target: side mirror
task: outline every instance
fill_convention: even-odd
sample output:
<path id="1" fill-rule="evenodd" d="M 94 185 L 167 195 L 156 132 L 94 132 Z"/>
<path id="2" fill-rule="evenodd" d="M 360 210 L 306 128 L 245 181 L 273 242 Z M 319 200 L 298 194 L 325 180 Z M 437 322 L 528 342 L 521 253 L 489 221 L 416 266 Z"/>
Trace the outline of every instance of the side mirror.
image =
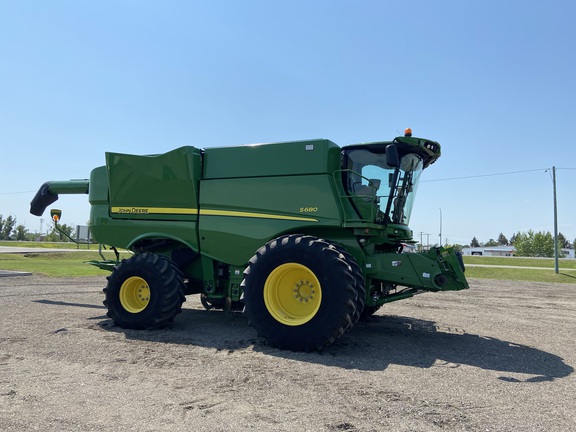
<path id="1" fill-rule="evenodd" d="M 397 148 L 394 144 L 389 144 L 386 148 L 385 150 L 386 154 L 386 162 L 388 166 L 392 168 L 396 168 L 400 167 L 400 160 Z"/>
<path id="2" fill-rule="evenodd" d="M 50 211 L 51 217 L 54 223 L 57 224 L 61 218 L 62 211 L 57 209 L 51 209 Z"/>

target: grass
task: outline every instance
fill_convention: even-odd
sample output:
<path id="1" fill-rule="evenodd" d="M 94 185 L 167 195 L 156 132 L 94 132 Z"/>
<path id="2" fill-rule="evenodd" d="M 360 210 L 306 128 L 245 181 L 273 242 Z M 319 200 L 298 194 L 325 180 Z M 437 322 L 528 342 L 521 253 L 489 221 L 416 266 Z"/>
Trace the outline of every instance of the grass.
<path id="1" fill-rule="evenodd" d="M 496 265 L 514 266 L 523 267 L 538 267 L 554 269 L 554 258 L 539 258 L 517 257 L 495 257 L 473 256 L 464 256 L 464 262 L 467 264 Z M 570 259 L 559 259 L 559 267 L 567 269 L 576 269 L 576 260 Z"/>
<path id="2" fill-rule="evenodd" d="M 81 252 L 68 252 L 36 253 L 20 254 L 4 253 L 0 254 L 0 269 L 5 270 L 22 271 L 56 277 L 98 276 L 105 276 L 109 274 L 108 272 L 86 263 L 86 261 L 94 260 L 103 261 L 97 251 L 83 251 Z M 108 259 L 115 259 L 114 253 L 106 252 L 104 256 Z M 130 255 L 126 253 L 121 253 L 121 258 L 125 258 Z"/>
<path id="3" fill-rule="evenodd" d="M 466 267 L 466 277 L 470 278 L 527 281 L 549 283 L 569 283 L 576 284 L 576 272 L 573 271 L 569 272 L 560 270 L 559 274 L 554 273 L 554 269 L 546 270 L 524 269 L 520 267 L 516 268 L 475 267 Z"/>
<path id="4" fill-rule="evenodd" d="M 559 272 L 557 275 L 554 270 L 554 259 L 550 258 L 501 257 L 491 257 L 465 256 L 464 261 L 466 265 L 466 274 L 467 278 L 493 279 L 502 280 L 513 280 L 528 281 L 548 283 L 552 282 L 563 283 L 576 283 L 576 260 L 563 259 L 559 260 Z M 472 264 L 484 265 L 515 267 L 514 268 L 492 267 L 473 267 Z M 527 267 L 536 267 L 540 269 L 525 268 Z"/>
<path id="5" fill-rule="evenodd" d="M 561 259 L 559 263 L 560 271 L 558 275 L 554 271 L 554 259 L 464 256 L 464 261 L 467 265 L 466 274 L 467 278 L 495 279 L 500 280 L 516 280 L 548 283 L 552 282 L 576 284 L 576 260 Z M 0 254 L 0 269 L 7 270 L 23 271 L 57 277 L 96 276 L 106 276 L 108 272 L 85 263 L 85 261 L 96 260 L 102 260 L 96 249 L 98 245 L 92 245 L 93 250 L 84 249 L 80 251 L 20 254 L 4 253 Z M 39 247 L 66 249 L 76 249 L 76 245 L 72 243 L 0 242 L 0 246 Z M 472 264 L 500 266 L 511 266 L 516 268 L 490 267 L 473 267 Z M 114 255 L 109 251 L 105 251 L 105 256 L 109 259 L 114 259 Z M 125 252 L 121 254 L 121 258 L 126 258 L 130 255 Z M 537 267 L 542 269 L 530 269 L 525 267 Z M 86 244 L 81 248 L 87 248 Z"/>
<path id="6" fill-rule="evenodd" d="M 58 249 L 70 249 L 93 250 L 98 250 L 98 244 L 82 244 L 78 246 L 74 243 L 70 242 L 45 242 L 23 241 L 0 241 L 0 246 L 13 247 L 30 247 L 35 248 Z"/>

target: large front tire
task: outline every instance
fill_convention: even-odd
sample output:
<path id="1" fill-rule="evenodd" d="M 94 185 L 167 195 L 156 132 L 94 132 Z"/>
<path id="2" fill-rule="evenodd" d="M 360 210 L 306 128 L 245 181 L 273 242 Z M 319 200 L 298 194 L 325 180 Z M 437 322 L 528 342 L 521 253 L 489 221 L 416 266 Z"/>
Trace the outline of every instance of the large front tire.
<path id="1" fill-rule="evenodd" d="M 172 322 L 177 314 L 181 312 L 181 307 L 185 299 L 184 294 L 185 286 L 180 272 L 167 258 L 151 253 L 142 253 L 122 261 L 107 278 L 108 283 L 104 291 L 106 297 L 104 303 L 108 310 L 107 316 L 111 318 L 119 327 L 131 329 L 150 329 L 164 327 Z"/>
<path id="2" fill-rule="evenodd" d="M 356 310 L 356 281 L 352 270 L 341 254 L 330 243 L 312 236 L 296 235 L 286 235 L 271 241 L 257 251 L 245 271 L 242 285 L 244 293 L 245 312 L 248 316 L 250 323 L 271 346 L 298 351 L 308 351 L 321 348 L 332 343 L 350 327 Z"/>
<path id="3" fill-rule="evenodd" d="M 334 244 L 333 247 L 344 256 L 344 258 L 350 267 L 355 280 L 355 289 L 357 294 L 355 303 L 356 305 L 356 310 L 352 318 L 352 322 L 350 327 L 348 330 L 360 320 L 365 306 L 366 292 L 364 279 L 360 267 L 352 255 L 341 245 Z"/>

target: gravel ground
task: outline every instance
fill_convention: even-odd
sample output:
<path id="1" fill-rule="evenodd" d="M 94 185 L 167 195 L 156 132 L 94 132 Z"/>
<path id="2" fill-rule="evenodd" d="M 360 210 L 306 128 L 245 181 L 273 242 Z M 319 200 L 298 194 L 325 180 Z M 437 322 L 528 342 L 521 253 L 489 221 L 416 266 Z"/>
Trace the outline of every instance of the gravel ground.
<path id="1" fill-rule="evenodd" d="M 196 297 L 190 297 L 171 328 L 157 331 L 130 331 L 113 326 L 102 305 L 104 277 L 71 279 L 25 276 L 0 278 L 0 430 L 9 431 L 237 431 L 576 431 L 575 373 L 576 285 L 474 280 L 467 292 L 426 294 L 385 306 L 373 318 L 361 323 L 331 347 L 320 353 L 295 353 L 272 349 L 259 340 L 243 315 L 204 310 Z"/>

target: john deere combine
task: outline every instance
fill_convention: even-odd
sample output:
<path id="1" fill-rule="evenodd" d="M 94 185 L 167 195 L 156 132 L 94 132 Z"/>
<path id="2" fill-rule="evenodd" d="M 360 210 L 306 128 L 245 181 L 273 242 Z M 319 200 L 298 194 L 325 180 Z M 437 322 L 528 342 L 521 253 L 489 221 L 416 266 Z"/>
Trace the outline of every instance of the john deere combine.
<path id="1" fill-rule="evenodd" d="M 135 329 L 159 328 L 173 322 L 188 294 L 200 294 L 204 307 L 228 310 L 242 307 L 254 328 L 270 345 L 291 350 L 314 350 L 332 343 L 360 319 L 374 313 L 381 305 L 427 291 L 460 290 L 468 287 L 461 258 L 450 248 L 437 247 L 420 253 L 403 253 L 403 245 L 414 243 L 408 224 L 420 173 L 440 157 L 440 145 L 434 141 L 413 137 L 409 133 L 393 140 L 340 147 L 326 139 L 219 148 L 182 147 L 164 154 L 143 156 L 106 152 L 106 165 L 93 169 L 89 180 L 52 181 L 43 184 L 31 203 L 31 213 L 38 216 L 62 194 L 88 194 L 91 206 L 90 227 L 94 239 L 101 244 L 134 252 L 127 260 L 93 262 L 103 269 L 110 270 L 104 300 L 109 315 L 119 327 Z"/>

